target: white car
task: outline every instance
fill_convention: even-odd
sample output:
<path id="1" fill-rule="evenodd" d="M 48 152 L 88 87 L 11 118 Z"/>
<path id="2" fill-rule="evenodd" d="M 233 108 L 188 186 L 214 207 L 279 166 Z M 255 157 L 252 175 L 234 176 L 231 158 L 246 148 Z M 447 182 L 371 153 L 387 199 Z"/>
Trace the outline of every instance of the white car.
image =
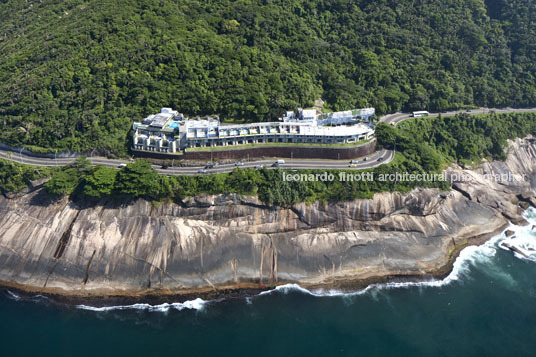
<path id="1" fill-rule="evenodd" d="M 128 165 L 124 163 L 122 163 L 118 165 L 118 169 L 119 167 L 120 169 L 125 167 Z"/>
<path id="2" fill-rule="evenodd" d="M 264 167 L 264 165 L 262 165 L 258 164 L 257 166 L 256 164 L 254 168 L 257 169 L 263 169 Z"/>
<path id="3" fill-rule="evenodd" d="M 205 174 L 208 172 L 204 169 L 201 169 L 197 172 L 201 174 Z"/>
<path id="4" fill-rule="evenodd" d="M 236 165 L 234 166 L 238 166 L 236 167 L 240 166 L 244 166 L 244 163 L 240 162 L 238 162 L 234 164 Z"/>

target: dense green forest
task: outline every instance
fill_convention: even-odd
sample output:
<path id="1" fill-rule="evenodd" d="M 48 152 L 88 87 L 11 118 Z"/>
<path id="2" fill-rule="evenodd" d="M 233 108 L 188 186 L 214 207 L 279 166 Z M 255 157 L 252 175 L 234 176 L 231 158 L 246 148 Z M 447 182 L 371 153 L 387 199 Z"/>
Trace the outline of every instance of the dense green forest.
<path id="1" fill-rule="evenodd" d="M 463 114 L 452 117 L 426 118 L 408 120 L 400 124 L 396 129 L 384 123 L 377 126 L 376 135 L 380 145 L 388 149 L 395 149 L 403 154 L 408 160 L 418 163 L 426 170 L 436 170 L 440 168 L 441 163 L 466 163 L 477 162 L 484 158 L 495 160 L 506 160 L 506 154 L 504 150 L 509 140 L 530 135 L 536 136 L 536 113 L 499 114 L 493 113 L 485 115 L 473 115 Z"/>
<path id="2" fill-rule="evenodd" d="M 533 22 L 536 17 L 536 2 L 529 0 L 355 0 L 235 0 L 0 0 L 0 141 L 12 145 L 32 145 L 44 148 L 79 151 L 97 149 L 110 155 L 125 155 L 128 145 L 127 138 L 131 122 L 156 111 L 163 106 L 171 106 L 188 115 L 219 114 L 224 120 L 271 120 L 288 109 L 312 105 L 315 99 L 322 98 L 328 110 L 375 106 L 379 113 L 416 109 L 440 110 L 468 106 L 527 106 L 536 104 L 536 31 Z"/>

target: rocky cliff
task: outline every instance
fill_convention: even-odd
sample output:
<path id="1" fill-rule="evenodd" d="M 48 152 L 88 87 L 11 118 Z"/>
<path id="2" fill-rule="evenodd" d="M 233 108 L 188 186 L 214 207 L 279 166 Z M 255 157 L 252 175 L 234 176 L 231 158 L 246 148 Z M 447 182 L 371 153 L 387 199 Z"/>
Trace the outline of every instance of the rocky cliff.
<path id="1" fill-rule="evenodd" d="M 519 201 L 534 201 L 536 182 L 536 143 L 530 138 L 511 143 L 507 161 L 484 163 L 477 169 L 450 168 L 447 173 L 455 182 L 451 193 L 430 189 L 416 190 L 408 194 L 384 193 L 375 195 L 373 199 L 341 203 L 298 205 L 287 209 L 266 207 L 255 198 L 232 195 L 195 197 L 178 204 L 155 205 L 144 200 L 115 202 L 106 200 L 92 205 L 63 199 L 53 202 L 39 189 L 17 198 L 0 197 L 0 280 L 3 284 L 36 290 L 76 295 L 139 294 L 175 294 L 249 287 L 261 288 L 278 283 L 295 282 L 307 286 L 343 286 L 347 281 L 356 282 L 383 277 L 440 274 L 448 265 L 454 252 L 475 237 L 489 236 L 501 230 L 509 220 L 521 221 Z M 509 175 L 511 179 L 500 182 L 495 175 Z"/>

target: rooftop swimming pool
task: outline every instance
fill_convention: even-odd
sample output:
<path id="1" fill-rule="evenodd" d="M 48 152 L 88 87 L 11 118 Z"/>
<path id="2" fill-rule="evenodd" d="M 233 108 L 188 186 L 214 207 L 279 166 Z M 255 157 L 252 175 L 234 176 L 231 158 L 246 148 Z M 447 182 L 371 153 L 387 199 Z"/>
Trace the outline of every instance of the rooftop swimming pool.
<path id="1" fill-rule="evenodd" d="M 180 123 L 178 122 L 174 122 L 176 121 L 172 122 L 168 125 L 168 128 L 175 129 L 177 129 L 180 125 Z"/>

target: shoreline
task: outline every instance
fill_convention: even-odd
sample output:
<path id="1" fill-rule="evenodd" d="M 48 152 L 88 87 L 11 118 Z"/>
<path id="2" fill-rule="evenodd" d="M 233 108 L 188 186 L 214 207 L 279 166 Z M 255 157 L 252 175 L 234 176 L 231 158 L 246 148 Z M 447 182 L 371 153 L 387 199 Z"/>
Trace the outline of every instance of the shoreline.
<path id="1" fill-rule="evenodd" d="M 213 288 L 193 289 L 185 290 L 151 289 L 135 291 L 101 291 L 95 290 L 91 292 L 69 291 L 56 288 L 41 288 L 22 285 L 22 284 L 0 281 L 0 289 L 13 292 L 25 299 L 41 295 L 47 298 L 54 304 L 70 306 L 81 305 L 88 305 L 98 307 L 129 305 L 140 303 L 155 305 L 166 303 L 181 303 L 199 298 L 208 301 L 212 301 L 252 297 L 264 292 L 272 290 L 279 286 L 290 284 L 295 284 L 307 290 L 334 289 L 346 293 L 358 292 L 372 285 L 399 282 L 425 282 L 431 279 L 440 280 L 445 278 L 452 272 L 454 263 L 462 250 L 470 246 L 479 246 L 501 233 L 511 224 L 509 222 L 502 225 L 494 231 L 467 238 L 466 243 L 455 246 L 448 258 L 447 263 L 435 270 L 424 274 L 410 273 L 406 274 L 400 273 L 383 274 L 360 277 L 337 278 L 330 282 L 322 283 L 303 283 L 287 281 L 275 284 L 263 284 L 247 282 Z"/>
<path id="2" fill-rule="evenodd" d="M 137 200 L 125 205 L 82 207 L 72 206 L 67 198 L 52 206 L 39 195 L 39 190 L 14 200 L 3 199 L 3 249 L 0 250 L 4 263 L 0 286 L 26 297 L 41 294 L 60 304 L 84 304 L 96 306 L 126 305 L 141 302 L 156 304 L 167 302 L 182 302 L 199 298 L 210 300 L 250 297 L 282 285 L 293 284 L 312 291 L 358 292 L 374 284 L 440 281 L 451 273 L 455 262 L 464 248 L 481 244 L 503 232 L 510 224 L 521 225 L 529 224 L 520 215 L 529 205 L 535 205 L 536 199 L 532 181 L 505 185 L 486 179 L 484 173 L 536 174 L 534 140 L 519 139 L 510 144 L 506 162 L 485 162 L 477 169 L 464 169 L 458 166 L 449 167 L 448 174 L 461 173 L 468 175 L 469 180 L 457 183 L 449 193 L 433 189 L 416 189 L 408 193 L 386 192 L 369 199 L 340 203 L 299 204 L 291 208 L 269 210 L 250 200 L 235 196 L 203 196 L 186 206 L 171 203 L 157 206 L 145 200 Z"/>

